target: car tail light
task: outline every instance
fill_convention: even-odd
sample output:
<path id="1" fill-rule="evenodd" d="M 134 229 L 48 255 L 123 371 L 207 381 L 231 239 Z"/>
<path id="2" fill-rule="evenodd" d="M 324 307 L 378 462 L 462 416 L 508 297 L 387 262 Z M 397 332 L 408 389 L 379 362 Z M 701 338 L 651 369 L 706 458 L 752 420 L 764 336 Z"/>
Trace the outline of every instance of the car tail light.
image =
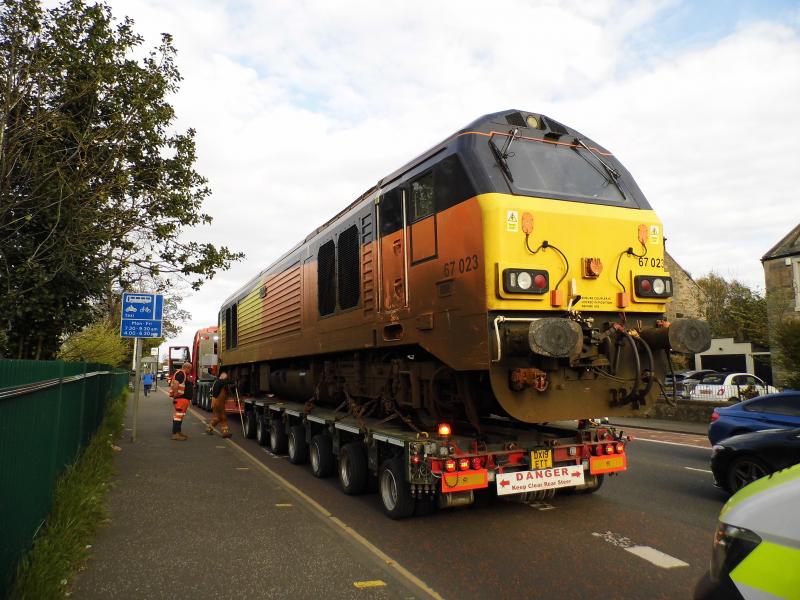
<path id="1" fill-rule="evenodd" d="M 710 419 L 712 423 L 720 418 L 719 412 L 718 414 L 717 410 L 714 410 L 711 415 Z"/>
<path id="2" fill-rule="evenodd" d="M 482 468 L 482 461 L 480 457 L 474 457 L 472 460 L 472 469 L 474 470 L 478 470 Z"/>
<path id="3" fill-rule="evenodd" d="M 615 448 L 613 444 L 609 444 L 605 446 L 605 450 L 606 454 L 612 454 L 615 452 Z"/>
<path id="4" fill-rule="evenodd" d="M 621 443 L 617 443 L 615 449 L 616 449 L 616 453 L 620 454 L 624 453 L 624 444 L 620 442 Z"/>
<path id="5" fill-rule="evenodd" d="M 463 458 L 459 459 L 458 464 L 460 470 L 468 470 L 470 467 L 470 460 L 467 458 Z"/>
<path id="6" fill-rule="evenodd" d="M 448 472 L 454 472 L 456 469 L 456 461 L 453 459 L 447 459 L 445 462 L 445 470 Z"/>

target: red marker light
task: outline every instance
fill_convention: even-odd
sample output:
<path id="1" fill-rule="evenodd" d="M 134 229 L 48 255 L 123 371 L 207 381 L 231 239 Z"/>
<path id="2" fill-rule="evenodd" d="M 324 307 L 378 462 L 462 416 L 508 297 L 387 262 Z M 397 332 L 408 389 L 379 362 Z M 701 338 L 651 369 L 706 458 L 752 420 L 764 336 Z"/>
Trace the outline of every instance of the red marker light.
<path id="1" fill-rule="evenodd" d="M 448 472 L 454 472 L 456 469 L 456 463 L 454 459 L 447 459 L 445 462 L 445 470 Z"/>
<path id="2" fill-rule="evenodd" d="M 620 454 L 622 454 L 624 451 L 624 444 L 620 442 L 616 444 L 616 452 Z"/>
<path id="3" fill-rule="evenodd" d="M 458 462 L 460 471 L 461 470 L 468 470 L 470 467 L 470 460 L 467 458 L 460 458 Z"/>
<path id="4" fill-rule="evenodd" d="M 606 454 L 613 454 L 615 450 L 615 449 L 614 445 L 610 444 L 608 444 L 607 446 L 606 444 L 605 450 Z"/>
<path id="5" fill-rule="evenodd" d="M 596 445 L 594 448 L 596 456 L 597 455 L 602 455 L 603 453 L 603 446 L 601 445 Z"/>
<path id="6" fill-rule="evenodd" d="M 547 278 L 541 274 L 537 274 L 534 278 L 534 285 L 539 289 L 545 289 L 547 286 Z"/>
<path id="7" fill-rule="evenodd" d="M 642 292 L 650 292 L 652 289 L 652 285 L 649 279 L 642 279 L 640 283 L 640 288 Z"/>
<path id="8" fill-rule="evenodd" d="M 438 435 L 444 437 L 450 436 L 451 434 L 451 429 L 450 425 L 445 423 L 441 423 L 438 427 Z"/>
<path id="9" fill-rule="evenodd" d="M 412 455 L 410 460 L 412 464 L 416 465 L 420 464 L 421 460 L 421 457 L 418 455 Z"/>
<path id="10" fill-rule="evenodd" d="M 482 462 L 480 457 L 474 457 L 472 460 L 472 469 L 474 470 L 478 470 L 482 468 Z"/>

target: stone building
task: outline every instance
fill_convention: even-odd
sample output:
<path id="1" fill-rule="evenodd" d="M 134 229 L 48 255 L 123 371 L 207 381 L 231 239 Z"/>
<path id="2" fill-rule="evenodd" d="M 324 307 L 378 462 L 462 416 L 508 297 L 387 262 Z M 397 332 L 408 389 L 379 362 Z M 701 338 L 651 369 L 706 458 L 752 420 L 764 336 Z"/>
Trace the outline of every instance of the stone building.
<path id="1" fill-rule="evenodd" d="M 688 317 L 702 319 L 704 314 L 702 304 L 704 297 L 704 292 L 686 271 L 676 262 L 672 256 L 665 251 L 666 271 L 672 276 L 674 289 L 672 301 L 667 306 L 667 316 L 669 320 L 684 317 Z"/>
<path id="2" fill-rule="evenodd" d="M 770 343 L 775 359 L 779 349 L 774 341 L 775 329 L 780 322 L 786 319 L 800 319 L 800 223 L 764 255 L 761 260 L 764 271 L 769 323 Z M 777 360 L 773 360 L 773 378 L 775 385 L 782 385 L 786 374 L 780 367 Z"/>

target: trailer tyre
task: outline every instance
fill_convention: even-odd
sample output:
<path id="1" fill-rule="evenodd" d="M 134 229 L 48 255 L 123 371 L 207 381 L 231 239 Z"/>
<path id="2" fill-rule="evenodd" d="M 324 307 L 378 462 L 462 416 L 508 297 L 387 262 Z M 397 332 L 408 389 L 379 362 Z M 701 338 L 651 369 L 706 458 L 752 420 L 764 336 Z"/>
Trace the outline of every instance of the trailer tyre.
<path id="1" fill-rule="evenodd" d="M 245 433 L 245 438 L 252 439 L 256 438 L 257 432 L 256 430 L 258 421 L 256 413 L 253 408 L 245 413 L 244 423 Z"/>
<path id="2" fill-rule="evenodd" d="M 256 438 L 260 446 L 268 446 L 270 442 L 269 424 L 265 413 L 257 417 Z"/>
<path id="3" fill-rule="evenodd" d="M 411 494 L 410 486 L 405 481 L 403 461 L 400 457 L 395 457 L 384 462 L 381 466 L 379 472 L 379 493 L 385 513 L 391 518 L 397 520 L 409 517 L 414 513 L 415 501 Z"/>
<path id="4" fill-rule="evenodd" d="M 286 434 L 283 421 L 279 419 L 272 419 L 270 427 L 270 444 L 272 452 L 276 454 L 285 454 L 287 449 L 287 434 Z"/>
<path id="5" fill-rule="evenodd" d="M 313 437 L 310 444 L 309 449 L 311 468 L 313 475 L 318 478 L 326 478 L 333 474 L 335 467 L 331 436 L 323 434 L 318 434 Z"/>
<path id="6" fill-rule="evenodd" d="M 368 468 L 366 456 L 362 445 L 358 442 L 352 442 L 343 446 L 340 451 L 338 469 L 340 486 L 345 494 L 350 495 L 355 495 L 365 493 L 368 479 Z"/>
<path id="7" fill-rule="evenodd" d="M 308 459 L 308 445 L 306 442 L 306 433 L 305 428 L 301 425 L 296 425 L 291 427 L 288 438 L 288 453 L 289 459 L 292 464 L 304 464 Z"/>

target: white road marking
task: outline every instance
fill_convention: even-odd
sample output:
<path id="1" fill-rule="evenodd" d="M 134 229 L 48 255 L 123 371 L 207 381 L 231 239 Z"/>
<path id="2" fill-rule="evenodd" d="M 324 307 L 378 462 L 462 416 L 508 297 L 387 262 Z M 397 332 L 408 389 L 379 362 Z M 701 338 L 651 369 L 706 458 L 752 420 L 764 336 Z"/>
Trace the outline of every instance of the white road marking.
<path id="1" fill-rule="evenodd" d="M 606 542 L 623 549 L 661 568 L 669 569 L 672 568 L 689 566 L 688 563 L 648 546 L 637 545 L 631 539 L 609 531 L 602 533 L 593 532 L 592 535 L 602 539 Z"/>
<path id="2" fill-rule="evenodd" d="M 648 546 L 633 546 L 625 550 L 644 559 L 661 568 L 668 569 L 679 567 L 688 567 L 688 563 Z"/>
<path id="3" fill-rule="evenodd" d="M 712 474 L 712 471 L 711 470 L 696 468 L 688 467 L 684 467 L 685 469 L 695 471 L 711 474 Z"/>
<path id="4" fill-rule="evenodd" d="M 540 511 L 551 510 L 555 509 L 555 506 L 542 502 L 534 502 L 527 505 Z"/>

